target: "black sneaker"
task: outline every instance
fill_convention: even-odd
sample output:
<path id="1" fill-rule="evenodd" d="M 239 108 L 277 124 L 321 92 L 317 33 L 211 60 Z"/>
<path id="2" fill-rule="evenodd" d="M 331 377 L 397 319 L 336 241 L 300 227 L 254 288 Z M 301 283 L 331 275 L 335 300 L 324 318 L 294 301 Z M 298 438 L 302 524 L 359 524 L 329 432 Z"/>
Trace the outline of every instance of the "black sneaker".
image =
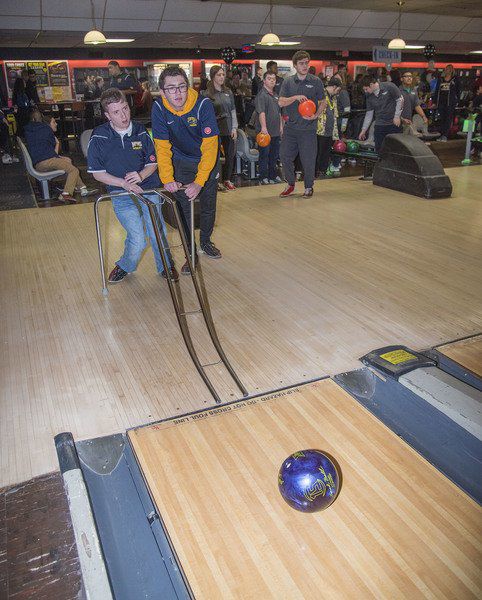
<path id="1" fill-rule="evenodd" d="M 128 274 L 128 273 L 123 270 L 123 269 L 116 265 L 109 275 L 108 282 L 111 283 L 117 283 L 123 280 Z"/>
<path id="2" fill-rule="evenodd" d="M 186 259 L 186 261 L 182 267 L 181 270 L 181 275 L 191 275 L 191 271 L 190 270 L 188 261 Z M 195 270 L 197 270 L 198 263 L 198 259 L 196 258 L 195 266 Z"/>
<path id="3" fill-rule="evenodd" d="M 170 279 L 175 282 L 177 282 L 179 279 L 179 275 L 175 266 L 172 266 L 170 270 Z M 161 276 L 165 279 L 167 279 L 167 275 L 165 271 L 164 270 L 161 274 Z"/>
<path id="4" fill-rule="evenodd" d="M 201 244 L 201 249 L 204 254 L 209 258 L 218 259 L 222 257 L 221 253 L 217 247 L 210 241 L 203 244 Z"/>

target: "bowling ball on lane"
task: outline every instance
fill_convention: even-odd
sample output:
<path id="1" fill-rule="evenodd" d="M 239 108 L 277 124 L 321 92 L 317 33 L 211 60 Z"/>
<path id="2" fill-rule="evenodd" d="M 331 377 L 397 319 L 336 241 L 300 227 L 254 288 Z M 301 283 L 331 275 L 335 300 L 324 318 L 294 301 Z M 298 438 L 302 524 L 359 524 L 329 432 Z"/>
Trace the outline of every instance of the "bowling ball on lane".
<path id="1" fill-rule="evenodd" d="M 357 141 L 349 141 L 347 144 L 347 151 L 354 154 L 359 152 L 360 147 Z"/>
<path id="2" fill-rule="evenodd" d="M 338 470 L 330 458 L 324 453 L 318 450 L 310 449 L 296 452 L 285 459 L 281 466 L 278 476 L 278 486 L 283 499 L 293 508 L 302 512 L 315 512 L 325 509 L 330 506 L 335 499 L 339 489 L 340 480 Z"/>
<path id="3" fill-rule="evenodd" d="M 260 132 L 260 133 L 257 134 L 256 139 L 258 146 L 262 147 L 266 147 L 270 144 L 271 140 L 271 136 L 268 134 L 264 134 Z"/>
<path id="4" fill-rule="evenodd" d="M 316 111 L 316 107 L 315 103 L 311 100 L 305 100 L 299 104 L 298 109 L 300 115 L 306 117 L 310 117 L 314 115 Z"/>
<path id="5" fill-rule="evenodd" d="M 341 140 L 336 140 L 333 144 L 333 149 L 335 152 L 339 152 L 341 153 L 346 152 L 347 148 L 347 147 L 346 143 Z"/>

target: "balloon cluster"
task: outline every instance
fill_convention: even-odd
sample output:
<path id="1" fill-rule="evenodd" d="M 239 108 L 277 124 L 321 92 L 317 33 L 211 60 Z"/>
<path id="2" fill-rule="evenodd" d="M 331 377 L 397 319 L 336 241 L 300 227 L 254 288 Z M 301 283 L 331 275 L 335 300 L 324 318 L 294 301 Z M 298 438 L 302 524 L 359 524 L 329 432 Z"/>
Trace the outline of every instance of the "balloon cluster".
<path id="1" fill-rule="evenodd" d="M 225 47 L 220 50 L 221 57 L 224 61 L 228 65 L 232 63 L 236 57 L 236 50 L 231 47 Z"/>
<path id="2" fill-rule="evenodd" d="M 428 59 L 426 60 L 430 60 L 434 57 L 435 53 L 435 46 L 432 44 L 428 44 L 424 47 L 423 51 L 424 57 Z"/>

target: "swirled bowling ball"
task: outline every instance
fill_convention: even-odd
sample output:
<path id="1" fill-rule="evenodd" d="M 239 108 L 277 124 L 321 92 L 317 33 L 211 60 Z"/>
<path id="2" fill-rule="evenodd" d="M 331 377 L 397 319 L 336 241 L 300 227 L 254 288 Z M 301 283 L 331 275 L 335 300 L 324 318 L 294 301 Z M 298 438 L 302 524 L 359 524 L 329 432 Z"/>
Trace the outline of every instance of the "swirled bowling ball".
<path id="1" fill-rule="evenodd" d="M 357 141 L 349 141 L 347 144 L 347 149 L 348 153 L 352 153 L 355 154 L 359 152 L 360 146 Z"/>
<path id="2" fill-rule="evenodd" d="M 293 508 L 302 512 L 316 512 L 327 508 L 335 500 L 339 487 L 339 475 L 336 467 L 327 455 L 317 449 L 300 450 L 292 454 L 284 460 L 279 471 L 278 478 L 279 490 L 284 500 Z"/>
<path id="3" fill-rule="evenodd" d="M 347 148 L 347 147 L 345 142 L 341 140 L 336 140 L 333 144 L 333 149 L 335 152 L 339 152 L 341 153 L 346 152 Z"/>
<path id="4" fill-rule="evenodd" d="M 271 137 L 269 134 L 265 134 L 261 132 L 257 134 L 256 139 L 257 144 L 261 147 L 268 147 L 271 141 Z"/>
<path id="5" fill-rule="evenodd" d="M 310 117 L 314 115 L 316 111 L 316 107 L 315 103 L 311 100 L 305 100 L 298 105 L 298 110 L 301 116 L 308 117 Z"/>

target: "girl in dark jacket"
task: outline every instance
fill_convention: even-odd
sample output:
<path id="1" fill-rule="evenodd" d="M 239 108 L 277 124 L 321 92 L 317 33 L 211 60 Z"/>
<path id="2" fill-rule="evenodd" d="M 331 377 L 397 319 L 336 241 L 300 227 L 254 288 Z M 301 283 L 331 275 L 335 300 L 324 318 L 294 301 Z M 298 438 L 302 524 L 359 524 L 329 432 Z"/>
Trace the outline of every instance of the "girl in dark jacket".
<path id="1" fill-rule="evenodd" d="M 438 141 L 445 142 L 452 124 L 460 93 L 460 86 L 459 79 L 456 77 L 453 65 L 450 64 L 445 67 L 442 76 L 438 81 L 433 96 L 434 101 L 440 115 L 441 122 L 440 127 L 441 136 Z"/>

